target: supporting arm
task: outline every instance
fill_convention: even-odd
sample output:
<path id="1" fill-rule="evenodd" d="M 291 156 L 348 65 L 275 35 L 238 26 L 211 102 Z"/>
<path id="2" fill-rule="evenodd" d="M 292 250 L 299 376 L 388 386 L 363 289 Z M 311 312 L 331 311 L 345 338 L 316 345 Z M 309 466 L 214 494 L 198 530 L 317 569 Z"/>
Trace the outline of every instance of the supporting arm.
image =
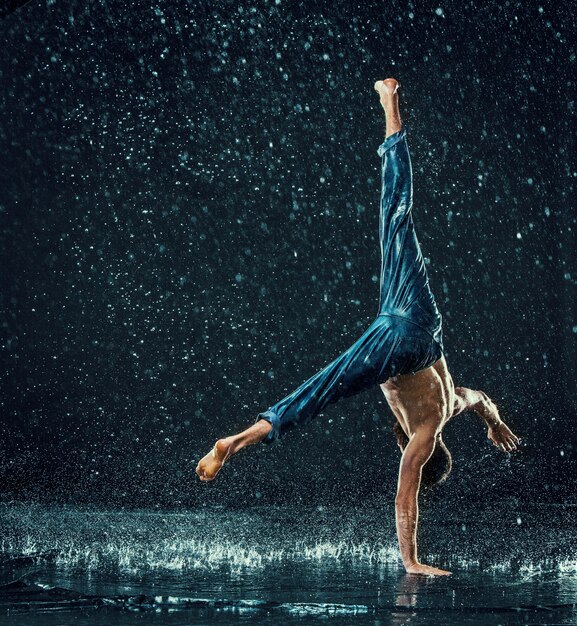
<path id="1" fill-rule="evenodd" d="M 413 433 L 403 453 L 400 466 L 396 502 L 396 525 L 400 552 L 406 571 L 411 574 L 434 575 L 446 575 L 450 572 L 422 564 L 418 561 L 417 547 L 418 499 L 422 469 L 434 451 L 436 432 L 429 427 L 424 427 Z"/>

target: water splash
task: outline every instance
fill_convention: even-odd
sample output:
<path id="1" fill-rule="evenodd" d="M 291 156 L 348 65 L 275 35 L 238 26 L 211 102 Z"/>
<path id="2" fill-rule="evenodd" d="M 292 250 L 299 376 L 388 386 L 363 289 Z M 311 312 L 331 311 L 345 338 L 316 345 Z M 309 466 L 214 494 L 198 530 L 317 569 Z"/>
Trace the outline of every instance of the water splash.
<path id="1" fill-rule="evenodd" d="M 52 562 L 60 568 L 80 568 L 90 571 L 115 571 L 130 574 L 159 571 L 180 573 L 225 570 L 239 574 L 246 570 L 260 570 L 285 563 L 360 563 L 373 566 L 401 566 L 395 536 L 393 511 L 332 511 L 317 509 L 270 508 L 228 511 L 220 509 L 173 513 L 142 511 L 116 511 L 12 504 L 0 506 L 0 557 L 2 561 Z M 525 511 L 526 528 L 514 532 L 526 533 L 522 541 L 515 541 L 498 550 L 490 515 L 483 521 L 481 513 L 476 514 L 479 532 L 467 536 L 477 542 L 464 542 L 449 524 L 439 536 L 443 538 L 441 549 L 423 555 L 435 563 L 447 563 L 462 571 L 482 571 L 495 574 L 515 570 L 523 581 L 550 569 L 568 576 L 577 571 L 577 560 L 558 542 L 556 555 L 543 551 L 542 531 L 537 528 L 528 531 L 531 514 Z M 572 546 L 575 533 L 567 529 L 564 536 L 568 547 Z M 472 527 L 474 520 L 469 520 L 467 527 Z M 443 523 L 450 524 L 447 515 Z"/>

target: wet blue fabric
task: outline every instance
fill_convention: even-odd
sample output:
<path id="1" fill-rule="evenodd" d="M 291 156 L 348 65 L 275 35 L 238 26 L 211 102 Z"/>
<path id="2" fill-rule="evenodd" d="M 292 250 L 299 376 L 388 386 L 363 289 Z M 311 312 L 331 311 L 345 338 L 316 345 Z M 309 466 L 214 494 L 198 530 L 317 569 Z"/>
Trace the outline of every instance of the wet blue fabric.
<path id="1" fill-rule="evenodd" d="M 415 232 L 412 215 L 412 170 L 405 128 L 387 138 L 377 151 L 382 160 L 382 189 L 380 201 L 379 236 L 381 252 L 380 293 L 377 317 L 359 338 L 343 353 L 284 398 L 258 415 L 257 420 L 264 419 L 271 423 L 272 429 L 264 441 L 268 443 L 277 440 L 294 427 L 303 425 L 315 417 L 329 405 L 375 386 L 396 375 L 413 374 L 434 364 L 443 355 L 442 332 L 442 320 L 430 288 L 425 264 Z"/>

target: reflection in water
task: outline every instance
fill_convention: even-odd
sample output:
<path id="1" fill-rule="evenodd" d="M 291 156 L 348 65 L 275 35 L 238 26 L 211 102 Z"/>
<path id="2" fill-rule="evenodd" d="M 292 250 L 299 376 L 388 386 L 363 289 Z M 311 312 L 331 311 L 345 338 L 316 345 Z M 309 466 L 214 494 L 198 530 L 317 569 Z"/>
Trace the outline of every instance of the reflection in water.
<path id="1" fill-rule="evenodd" d="M 399 606 L 409 608 L 417 606 L 417 595 L 420 589 L 427 584 L 427 580 L 413 575 L 404 575 L 400 580 L 397 588 L 396 603 Z"/>

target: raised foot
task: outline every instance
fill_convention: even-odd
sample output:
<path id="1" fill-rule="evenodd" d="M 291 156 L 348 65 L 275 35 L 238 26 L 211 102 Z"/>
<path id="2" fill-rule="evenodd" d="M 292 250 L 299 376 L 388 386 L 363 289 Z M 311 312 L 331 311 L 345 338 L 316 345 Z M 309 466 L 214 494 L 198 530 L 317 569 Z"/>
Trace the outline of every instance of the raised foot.
<path id="1" fill-rule="evenodd" d="M 399 84 L 397 80 L 393 78 L 388 78 L 384 80 L 376 81 L 374 85 L 374 89 L 378 92 L 381 97 L 381 99 L 395 95 L 398 92 Z"/>
<path id="2" fill-rule="evenodd" d="M 213 480 L 216 476 L 229 456 L 232 443 L 231 439 L 219 439 L 216 443 L 212 450 L 198 463 L 196 470 L 197 474 L 202 481 L 207 482 Z"/>

